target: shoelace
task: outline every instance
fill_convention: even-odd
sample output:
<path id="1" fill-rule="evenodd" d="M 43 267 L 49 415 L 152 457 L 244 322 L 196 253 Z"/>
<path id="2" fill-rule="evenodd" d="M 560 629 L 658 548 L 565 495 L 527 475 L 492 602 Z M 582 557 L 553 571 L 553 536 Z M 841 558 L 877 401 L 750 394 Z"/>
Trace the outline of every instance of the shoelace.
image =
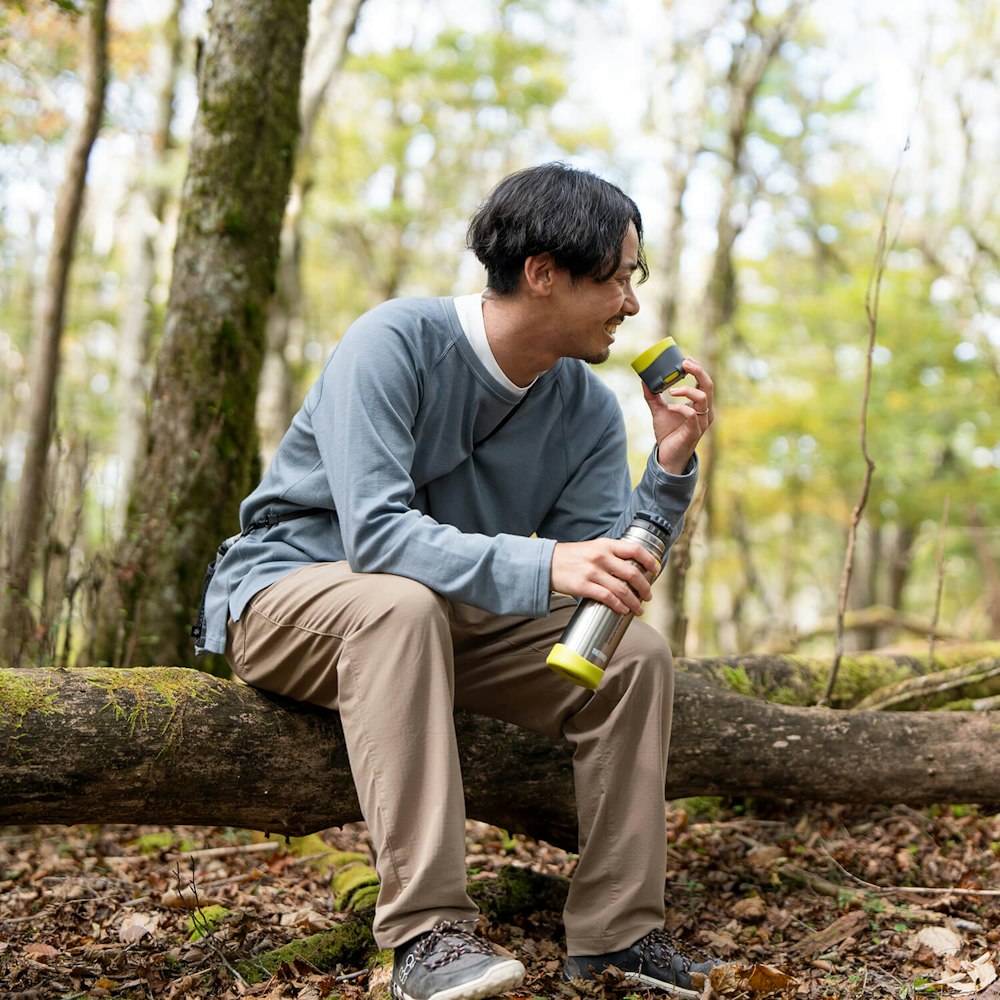
<path id="1" fill-rule="evenodd" d="M 429 969 L 436 969 L 453 962 L 462 955 L 475 954 L 494 955 L 486 942 L 458 922 L 452 921 L 441 921 L 430 930 L 417 944 L 411 954 L 415 959 L 420 961 Z"/>
<path id="2" fill-rule="evenodd" d="M 689 974 L 693 968 L 694 962 L 690 957 L 674 948 L 672 941 L 662 929 L 653 929 L 642 941 L 640 949 L 641 960 L 645 963 L 651 958 L 653 963 L 671 970 Z M 675 959 L 679 960 L 679 964 L 675 964 Z"/>

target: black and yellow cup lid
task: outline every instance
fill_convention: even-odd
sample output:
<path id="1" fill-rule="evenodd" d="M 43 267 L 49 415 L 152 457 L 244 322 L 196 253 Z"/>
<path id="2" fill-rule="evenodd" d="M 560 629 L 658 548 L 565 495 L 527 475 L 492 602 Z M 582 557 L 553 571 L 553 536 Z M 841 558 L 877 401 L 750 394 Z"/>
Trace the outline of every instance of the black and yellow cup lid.
<path id="1" fill-rule="evenodd" d="M 637 356 L 631 363 L 633 368 L 651 391 L 655 393 L 662 392 L 686 375 L 683 366 L 684 356 L 672 337 L 667 337 L 652 345 Z"/>

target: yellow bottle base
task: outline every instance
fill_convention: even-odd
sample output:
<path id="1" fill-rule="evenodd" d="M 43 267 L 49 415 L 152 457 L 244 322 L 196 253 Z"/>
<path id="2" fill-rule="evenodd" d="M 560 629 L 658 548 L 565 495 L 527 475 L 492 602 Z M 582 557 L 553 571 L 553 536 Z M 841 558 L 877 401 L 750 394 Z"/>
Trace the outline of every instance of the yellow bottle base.
<path id="1" fill-rule="evenodd" d="M 554 672 L 581 686 L 591 689 L 597 688 L 603 676 L 604 670 L 584 658 L 561 643 L 556 643 L 547 658 L 546 662 Z"/>

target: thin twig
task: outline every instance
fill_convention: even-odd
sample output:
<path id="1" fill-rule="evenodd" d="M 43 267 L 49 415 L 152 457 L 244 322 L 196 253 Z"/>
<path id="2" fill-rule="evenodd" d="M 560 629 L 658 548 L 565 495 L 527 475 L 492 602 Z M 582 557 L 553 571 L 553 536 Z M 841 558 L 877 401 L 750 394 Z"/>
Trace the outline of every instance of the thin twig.
<path id="1" fill-rule="evenodd" d="M 933 664 L 935 653 L 935 647 L 943 589 L 944 571 L 944 543 L 948 525 L 950 495 L 946 495 L 944 500 L 936 564 L 937 581 L 934 608 L 929 636 L 929 660 Z"/>
<path id="2" fill-rule="evenodd" d="M 833 857 L 828 851 L 823 850 L 827 857 L 844 875 L 870 891 L 882 894 L 895 893 L 907 893 L 993 897 L 1000 896 L 1000 890 L 985 890 L 963 889 L 952 887 L 912 887 L 882 886 L 866 881 L 848 870 Z"/>
<path id="3" fill-rule="evenodd" d="M 835 636 L 835 655 L 824 691 L 819 701 L 820 705 L 829 706 L 844 651 L 845 620 L 849 588 L 852 576 L 858 528 L 869 496 L 875 465 L 868 449 L 868 413 L 873 373 L 873 359 L 877 336 L 880 293 L 888 252 L 888 220 L 894 197 L 895 187 L 902 165 L 898 163 L 891 180 L 879 230 L 874 258 L 865 297 L 865 308 L 868 330 L 866 362 L 860 417 L 860 446 L 866 467 L 860 496 L 853 510 L 849 527 L 845 559 L 839 589 Z M 910 146 L 907 140 L 903 153 Z"/>
<path id="4" fill-rule="evenodd" d="M 191 889 L 195 906 L 192 910 L 192 921 L 200 936 L 199 940 L 205 943 L 217 956 L 230 974 L 239 982 L 245 986 L 250 985 L 245 979 L 231 964 L 218 944 L 215 940 L 214 930 L 208 920 L 204 916 L 201 910 L 195 878 L 195 863 L 192 857 L 192 864 Z M 178 863 L 177 869 L 178 889 L 182 897 L 180 868 Z"/>
<path id="5" fill-rule="evenodd" d="M 236 845 L 179 852 L 168 856 L 168 860 L 178 860 L 182 858 L 201 859 L 199 860 L 225 857 L 242 854 L 263 853 L 269 853 L 276 850 L 282 846 L 280 842 L 274 841 Z"/>

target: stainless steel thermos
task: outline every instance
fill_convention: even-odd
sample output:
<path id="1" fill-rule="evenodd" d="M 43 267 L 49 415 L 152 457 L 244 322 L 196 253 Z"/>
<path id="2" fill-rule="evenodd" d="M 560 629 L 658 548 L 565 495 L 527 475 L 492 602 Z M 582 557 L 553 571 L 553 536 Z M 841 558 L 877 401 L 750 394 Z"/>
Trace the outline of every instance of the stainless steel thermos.
<path id="1" fill-rule="evenodd" d="M 593 689 L 599 684 L 607 664 L 632 620 L 634 615 L 617 613 L 604 604 L 592 599 L 585 599 L 580 602 L 563 633 L 560 642 L 554 645 L 547 659 L 548 665 L 557 673 L 582 686 Z M 651 573 L 643 568 L 642 573 L 650 583 L 658 576 L 672 530 L 671 525 L 657 513 L 638 512 L 621 538 L 637 542 L 654 555 L 657 561 L 657 572 Z"/>

